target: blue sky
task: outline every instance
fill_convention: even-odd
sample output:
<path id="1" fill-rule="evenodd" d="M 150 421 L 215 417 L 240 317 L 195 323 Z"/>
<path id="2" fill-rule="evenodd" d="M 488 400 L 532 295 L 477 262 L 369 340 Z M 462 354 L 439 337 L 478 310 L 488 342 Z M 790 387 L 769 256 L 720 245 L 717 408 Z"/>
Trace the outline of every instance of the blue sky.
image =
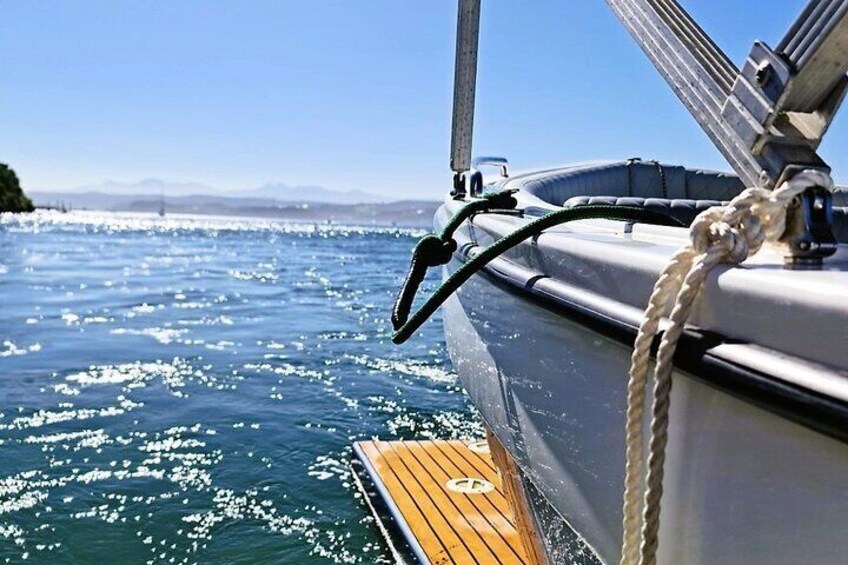
<path id="1" fill-rule="evenodd" d="M 59 2 L 4 1 L 0 53 L 0 160 L 12 164 L 28 189 L 62 189 L 111 180 L 131 182 L 150 177 L 182 182 L 200 182 L 234 191 L 272 182 L 364 190 L 398 198 L 437 197 L 449 186 L 448 154 L 456 4 L 454 0 L 262 1 L 239 2 L 83 0 Z M 475 153 L 507 156 L 515 170 L 589 159 L 639 156 L 698 166 L 726 168 L 722 159 L 601 0 L 484 0 Z M 775 45 L 803 5 L 803 0 L 690 0 L 684 4 L 738 64 L 756 37 Z M 822 150 L 840 179 L 848 161 L 841 150 L 848 138 L 846 120 L 838 118 Z"/>

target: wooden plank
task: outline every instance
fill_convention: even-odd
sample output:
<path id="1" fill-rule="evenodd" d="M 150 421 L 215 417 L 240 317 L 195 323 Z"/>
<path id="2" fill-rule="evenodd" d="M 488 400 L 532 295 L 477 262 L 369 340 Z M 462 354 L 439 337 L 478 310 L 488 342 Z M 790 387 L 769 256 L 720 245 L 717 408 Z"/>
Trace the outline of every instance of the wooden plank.
<path id="1" fill-rule="evenodd" d="M 467 495 L 449 492 L 444 488 L 437 488 L 446 483 L 448 479 L 441 481 L 435 480 L 432 473 L 420 463 L 404 442 L 391 442 L 390 444 L 413 475 L 419 482 L 436 504 L 456 533 L 464 542 L 476 560 L 481 563 L 500 562 L 499 557 L 486 542 L 486 534 L 492 533 L 490 523 L 465 499 Z"/>
<path id="2" fill-rule="evenodd" d="M 407 490 L 418 495 L 427 497 L 439 514 L 447 528 L 433 528 L 448 548 L 453 546 L 457 548 L 456 556 L 464 556 L 463 549 L 467 552 L 467 556 L 475 563 L 489 563 L 496 558 L 488 549 L 474 527 L 464 515 L 452 504 L 447 492 L 430 478 L 426 470 L 417 465 L 414 457 L 410 457 L 402 442 L 377 441 L 376 444 L 384 456 L 388 460 L 398 476 L 403 477 Z M 453 540 L 458 540 L 462 547 L 460 548 Z M 431 526 L 437 520 L 430 519 Z M 429 514 L 426 518 L 434 518 Z"/>
<path id="3" fill-rule="evenodd" d="M 502 564 L 519 564 L 523 562 L 522 548 L 516 536 L 511 536 L 505 533 L 515 528 L 512 521 L 499 510 L 490 500 L 489 496 L 473 495 L 449 492 L 458 509 L 470 520 L 474 518 L 476 531 Z M 442 485 L 446 484 L 448 480 L 458 477 L 457 473 L 450 474 L 430 456 L 429 452 L 416 442 L 409 442 L 406 446 L 412 454 L 428 472 L 434 481 Z"/>
<path id="4" fill-rule="evenodd" d="M 481 472 L 487 474 L 492 474 L 497 475 L 498 470 L 488 453 L 485 454 L 472 451 L 464 442 L 456 441 L 447 441 L 443 444 L 450 447 L 457 451 L 458 456 L 467 461 Z"/>
<path id="5" fill-rule="evenodd" d="M 499 496 L 489 497 L 488 502 L 496 508 L 513 527 L 512 514 L 503 491 L 500 477 L 494 468 L 481 470 L 471 465 L 463 458 L 446 442 L 422 442 L 427 448 L 428 454 L 449 474 L 453 476 L 478 476 L 495 484 Z M 468 450 L 463 444 L 462 449 Z"/>
<path id="6" fill-rule="evenodd" d="M 402 514 L 404 519 L 409 526 L 415 525 L 414 533 L 416 540 L 433 564 L 451 563 L 450 555 L 439 537 L 430 525 L 425 513 L 403 486 L 385 461 L 374 443 L 370 442 L 359 442 L 359 446 L 391 494 L 393 501 Z"/>
<path id="7" fill-rule="evenodd" d="M 399 513 L 404 535 L 414 537 L 415 546 L 423 552 L 431 563 L 522 565 L 528 563 L 522 542 L 515 527 L 495 469 L 487 454 L 478 455 L 470 451 L 464 442 L 446 442 L 365 441 L 357 443 L 357 453 L 365 459 L 373 480 L 381 485 L 381 496 L 389 496 L 393 512 Z M 463 477 L 482 478 L 499 487 L 488 492 L 467 494 L 450 490 L 447 486 L 448 480 Z M 468 462 L 475 461 L 476 466 Z"/>
<path id="8" fill-rule="evenodd" d="M 387 442 L 374 441 L 374 445 L 381 454 L 383 459 L 399 481 L 400 487 L 404 489 L 422 512 L 430 530 L 434 532 L 449 555 L 450 559 L 442 562 L 475 563 L 480 563 L 472 554 L 463 538 L 457 534 L 448 517 L 444 516 L 439 505 L 433 498 L 429 492 L 422 487 L 409 470 L 405 467 L 398 454 L 391 449 Z M 410 527 L 414 532 L 418 524 L 411 523 L 407 520 Z M 400 511 L 404 512 L 402 506 Z"/>

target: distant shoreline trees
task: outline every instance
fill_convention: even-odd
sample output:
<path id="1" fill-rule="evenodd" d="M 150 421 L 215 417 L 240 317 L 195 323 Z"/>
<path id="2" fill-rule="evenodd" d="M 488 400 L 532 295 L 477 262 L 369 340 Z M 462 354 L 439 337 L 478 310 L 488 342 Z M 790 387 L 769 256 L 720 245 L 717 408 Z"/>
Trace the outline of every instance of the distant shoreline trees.
<path id="1" fill-rule="evenodd" d="M 0 163 L 0 212 L 31 212 L 35 210 L 32 201 L 24 194 L 17 176 L 13 169 L 4 163 Z"/>

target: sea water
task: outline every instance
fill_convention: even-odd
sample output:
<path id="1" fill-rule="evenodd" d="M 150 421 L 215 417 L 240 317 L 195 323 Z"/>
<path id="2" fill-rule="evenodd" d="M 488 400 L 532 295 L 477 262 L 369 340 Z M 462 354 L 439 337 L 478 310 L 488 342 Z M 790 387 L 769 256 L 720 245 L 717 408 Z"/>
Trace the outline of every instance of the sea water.
<path id="1" fill-rule="evenodd" d="M 350 443 L 365 438 L 480 437 L 481 427 L 448 362 L 438 313 L 406 346 L 392 346 L 389 316 L 395 292 L 402 280 L 418 230 L 305 225 L 265 220 L 75 212 L 41 212 L 22 216 L 0 216 L 0 556 L 0 561 L 51 563 L 367 563 L 391 561 L 349 473 Z"/>

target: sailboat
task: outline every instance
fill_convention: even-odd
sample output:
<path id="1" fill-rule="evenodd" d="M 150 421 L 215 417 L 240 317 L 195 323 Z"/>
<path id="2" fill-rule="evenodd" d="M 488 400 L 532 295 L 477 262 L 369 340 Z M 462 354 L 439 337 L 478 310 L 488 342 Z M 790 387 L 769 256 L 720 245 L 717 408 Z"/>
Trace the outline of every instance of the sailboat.
<path id="1" fill-rule="evenodd" d="M 160 217 L 164 217 L 166 213 L 165 206 L 164 192 L 162 192 L 160 198 L 160 205 L 159 209 L 158 214 Z"/>
<path id="2" fill-rule="evenodd" d="M 499 474 L 490 480 L 509 502 L 504 518 L 520 535 L 523 551 L 517 560 L 528 563 L 716 564 L 721 563 L 844 563 L 848 554 L 848 219 L 848 194 L 833 183 L 830 168 L 816 151 L 848 88 L 848 1 L 810 1 L 776 48 L 756 41 L 740 70 L 674 0 L 611 0 L 607 2 L 734 170 L 726 173 L 639 159 L 583 163 L 512 174 L 506 158 L 471 158 L 480 0 L 460 0 L 451 157 L 454 185 L 434 218 L 439 234 L 419 243 L 395 313 L 396 343 L 415 337 L 415 329 L 441 304 L 451 362 L 486 426 L 488 451 Z M 417 509 L 444 544 L 428 551 L 427 531 L 410 518 L 382 469 L 399 470 L 402 447 L 357 449 L 420 562 L 465 562 L 447 535 L 495 528 L 495 520 L 430 518 L 423 502 Z M 411 316 L 412 297 L 428 266 L 443 269 L 444 286 Z M 446 495 L 441 507 L 479 500 L 467 492 Z M 495 167 L 497 179 L 483 183 L 482 167 Z"/>

